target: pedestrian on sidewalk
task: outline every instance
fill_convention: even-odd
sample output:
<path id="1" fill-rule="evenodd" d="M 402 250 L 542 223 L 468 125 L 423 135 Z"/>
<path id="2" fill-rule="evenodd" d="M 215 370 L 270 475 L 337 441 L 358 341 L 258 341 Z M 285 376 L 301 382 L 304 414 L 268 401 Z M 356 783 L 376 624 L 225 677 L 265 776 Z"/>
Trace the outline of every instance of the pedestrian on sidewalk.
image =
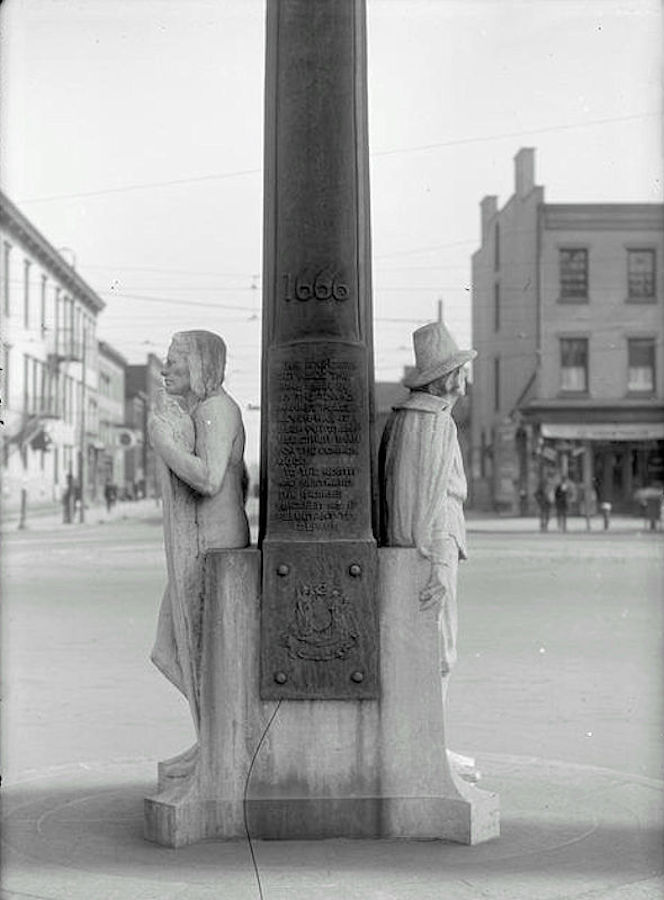
<path id="1" fill-rule="evenodd" d="M 570 489 L 570 484 L 566 476 L 563 476 L 559 483 L 556 487 L 554 496 L 558 529 L 564 533 L 567 529 L 567 520 L 568 504 Z"/>
<path id="2" fill-rule="evenodd" d="M 544 532 L 548 531 L 551 509 L 553 498 L 551 487 L 543 477 L 539 482 L 534 496 L 539 508 L 540 520 L 540 531 Z"/>
<path id="3" fill-rule="evenodd" d="M 117 500 L 118 491 L 117 487 L 110 478 L 105 482 L 104 492 L 104 496 L 106 504 L 106 510 L 110 513 Z"/>

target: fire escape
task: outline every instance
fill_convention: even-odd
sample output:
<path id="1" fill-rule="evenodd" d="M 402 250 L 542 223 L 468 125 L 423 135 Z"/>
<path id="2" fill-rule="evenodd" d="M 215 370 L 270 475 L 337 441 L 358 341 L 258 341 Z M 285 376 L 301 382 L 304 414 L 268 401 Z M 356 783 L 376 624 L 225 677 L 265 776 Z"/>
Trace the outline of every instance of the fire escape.
<path id="1" fill-rule="evenodd" d="M 48 451 L 52 442 L 48 427 L 48 422 L 64 419 L 65 409 L 64 386 L 60 378 L 62 364 L 83 363 L 83 345 L 82 338 L 75 338 L 73 326 L 59 328 L 55 331 L 52 341 L 52 352 L 48 352 L 46 364 L 42 368 L 39 389 L 31 394 L 26 390 L 19 429 L 7 441 L 8 453 L 18 450 L 24 455 L 29 445 L 34 450 Z"/>

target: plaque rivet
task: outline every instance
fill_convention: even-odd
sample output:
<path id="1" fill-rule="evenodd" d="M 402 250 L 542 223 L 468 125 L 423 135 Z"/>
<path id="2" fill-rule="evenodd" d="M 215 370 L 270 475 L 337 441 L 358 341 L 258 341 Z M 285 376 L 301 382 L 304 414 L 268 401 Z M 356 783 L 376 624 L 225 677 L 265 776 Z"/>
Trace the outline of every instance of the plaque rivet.
<path id="1" fill-rule="evenodd" d="M 358 670 L 351 673 L 351 680 L 356 683 L 361 683 L 364 679 L 364 673 Z"/>
<path id="2" fill-rule="evenodd" d="M 283 671 L 279 671 L 274 674 L 274 681 L 278 684 L 284 684 L 288 681 L 287 676 Z"/>
<path id="3" fill-rule="evenodd" d="M 359 577 L 362 571 L 360 565 L 356 564 L 352 564 L 349 568 L 349 574 L 354 577 Z"/>
<path id="4" fill-rule="evenodd" d="M 282 577 L 287 576 L 290 571 L 290 567 L 286 564 L 280 564 L 277 568 L 277 574 Z"/>

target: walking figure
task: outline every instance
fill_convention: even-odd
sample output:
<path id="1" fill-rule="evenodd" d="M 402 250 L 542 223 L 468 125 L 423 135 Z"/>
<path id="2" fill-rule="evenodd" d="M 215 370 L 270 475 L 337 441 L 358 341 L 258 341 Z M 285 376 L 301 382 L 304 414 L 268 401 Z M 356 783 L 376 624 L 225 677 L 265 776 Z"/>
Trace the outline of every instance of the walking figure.
<path id="1" fill-rule="evenodd" d="M 567 529 L 567 521 L 568 501 L 570 488 L 569 481 L 564 476 L 556 487 L 554 496 L 558 529 L 564 533 Z"/>
<path id="2" fill-rule="evenodd" d="M 104 489 L 104 497 L 105 499 L 107 512 L 111 511 L 117 500 L 117 496 L 118 492 L 117 487 L 109 478 L 106 483 Z"/>
<path id="3" fill-rule="evenodd" d="M 550 487 L 543 478 L 539 483 L 534 496 L 539 508 L 540 520 L 540 530 L 545 533 L 548 529 L 553 498 Z"/>

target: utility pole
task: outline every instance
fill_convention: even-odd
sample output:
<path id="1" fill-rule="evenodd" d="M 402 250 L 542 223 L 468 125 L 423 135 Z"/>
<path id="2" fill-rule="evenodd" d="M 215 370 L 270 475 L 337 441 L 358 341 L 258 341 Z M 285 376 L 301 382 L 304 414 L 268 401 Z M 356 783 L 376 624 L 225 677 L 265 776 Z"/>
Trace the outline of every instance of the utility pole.
<path id="1" fill-rule="evenodd" d="M 438 299 L 438 321 L 441 325 L 443 322 L 443 299 L 442 297 Z"/>
<path id="2" fill-rule="evenodd" d="M 86 379 L 87 373 L 86 369 L 87 355 L 87 328 L 83 324 L 82 335 L 82 360 L 80 401 L 81 405 L 80 410 L 79 462 L 80 509 L 80 515 L 79 519 L 80 523 L 85 523 L 85 485 L 86 463 Z"/>

